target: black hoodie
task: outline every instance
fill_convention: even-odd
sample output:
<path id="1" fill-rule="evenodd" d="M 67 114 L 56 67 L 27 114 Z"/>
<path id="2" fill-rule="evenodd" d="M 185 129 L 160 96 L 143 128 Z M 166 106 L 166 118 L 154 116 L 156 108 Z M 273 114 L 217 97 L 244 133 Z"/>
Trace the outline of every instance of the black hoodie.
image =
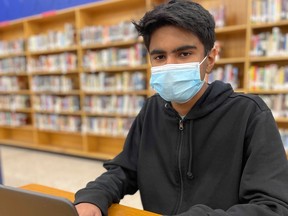
<path id="1" fill-rule="evenodd" d="M 113 203 L 118 203 L 125 194 L 134 194 L 139 188 L 144 209 L 153 212 L 166 215 L 197 216 L 219 216 L 223 215 L 244 216 L 269 216 L 277 215 L 288 216 L 288 168 L 284 148 L 276 125 L 270 110 L 258 96 L 234 93 L 230 85 L 217 81 L 209 85 L 208 89 L 186 116 L 183 120 L 172 107 L 170 103 L 164 100 L 157 94 L 148 99 L 133 124 L 128 135 L 122 152 L 112 160 L 103 165 L 108 171 L 92 182 L 88 183 L 87 187 L 77 192 L 75 203 L 87 202 L 96 204 L 106 216 L 108 207 Z"/>

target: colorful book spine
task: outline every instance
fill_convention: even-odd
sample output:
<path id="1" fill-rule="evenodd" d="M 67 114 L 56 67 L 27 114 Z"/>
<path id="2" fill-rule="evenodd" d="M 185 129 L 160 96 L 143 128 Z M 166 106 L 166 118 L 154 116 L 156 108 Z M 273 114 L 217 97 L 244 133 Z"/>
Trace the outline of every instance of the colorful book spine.
<path id="1" fill-rule="evenodd" d="M 77 68 L 77 57 L 76 53 L 71 53 L 67 52 L 67 53 L 56 54 L 50 55 L 42 55 L 36 58 L 33 58 L 29 59 L 27 68 L 29 73 L 38 72 L 56 72 L 60 71 L 64 73 L 78 69 Z"/>
<path id="2" fill-rule="evenodd" d="M 142 90 L 146 89 L 146 77 L 144 73 L 140 71 L 138 72 L 125 72 L 124 70 L 124 72 L 113 74 L 105 72 L 93 73 L 82 73 L 81 76 L 81 82 L 82 90 L 86 91 L 87 92 L 94 92 L 117 91 L 127 91 Z"/>
<path id="3" fill-rule="evenodd" d="M 75 86 L 74 80 L 70 77 L 63 75 L 56 76 L 52 75 L 54 76 L 34 76 L 32 79 L 32 91 L 39 92 L 46 92 L 44 91 L 53 92 L 67 92 L 71 91 L 75 89 L 74 84 Z"/>
<path id="4" fill-rule="evenodd" d="M 119 66 L 137 66 L 142 65 L 147 63 L 146 54 L 146 49 L 142 43 L 138 43 L 128 48 L 111 48 L 94 51 L 95 50 L 89 50 L 85 52 L 83 59 L 83 64 L 85 69 L 92 70 L 103 69 L 103 68 Z"/>
<path id="5" fill-rule="evenodd" d="M 255 65 L 251 66 L 249 70 L 249 89 L 252 90 L 287 90 L 288 88 L 288 66 L 280 66 L 276 64 L 272 64 L 262 67 Z"/>
<path id="6" fill-rule="evenodd" d="M 8 109 L 12 111 L 14 111 L 16 110 L 30 108 L 31 106 L 30 100 L 30 96 L 26 95 L 0 95 L 0 109 Z"/>
<path id="7" fill-rule="evenodd" d="M 86 127 L 86 132 L 98 135 L 117 136 L 126 136 L 134 120 L 134 118 L 118 118 L 98 117 L 88 117 L 85 122 L 86 122 L 85 129 Z"/>
<path id="8" fill-rule="evenodd" d="M 28 115 L 24 113 L 8 112 L 0 112 L 0 125 L 5 126 L 11 126 L 15 127 L 16 126 L 20 126 L 27 125 L 28 123 Z"/>
<path id="9" fill-rule="evenodd" d="M 79 111 L 80 109 L 80 100 L 79 96 L 65 96 L 47 95 L 38 95 L 40 96 L 35 96 L 33 102 L 33 106 L 36 111 L 40 111 L 57 112 L 55 113 L 62 112 L 70 112 Z"/>
<path id="10" fill-rule="evenodd" d="M 63 31 L 57 31 L 51 30 L 46 34 L 40 34 L 34 35 L 28 38 L 28 50 L 32 52 L 36 52 L 43 51 L 67 48 L 76 44 L 76 33 L 74 25 L 70 23 L 65 23 Z"/>
<path id="11" fill-rule="evenodd" d="M 131 115 L 137 115 L 143 105 L 145 100 L 145 96 L 137 96 L 133 95 L 133 96 L 129 95 L 119 96 L 114 95 L 110 96 L 99 96 L 93 95 L 95 96 L 86 96 L 84 100 L 84 110 L 87 112 L 95 113 L 100 114 L 114 114 Z"/>
<path id="12" fill-rule="evenodd" d="M 288 9 L 287 11 L 288 0 L 253 0 L 252 3 L 252 7 L 251 22 L 254 23 L 260 23 L 275 22 L 288 19 Z"/>
<path id="13" fill-rule="evenodd" d="M 288 149 L 288 130 L 286 129 L 282 129 L 280 128 L 279 130 L 280 134 L 284 147 L 287 153 Z"/>
<path id="14" fill-rule="evenodd" d="M 24 57 L 13 57 L 15 58 L 10 58 L 0 59 L 0 74 L 13 74 L 22 73 L 26 73 L 26 58 Z"/>
<path id="15" fill-rule="evenodd" d="M 36 126 L 38 129 L 43 130 L 59 131 L 70 132 L 81 132 L 81 128 L 82 124 L 81 117 L 77 116 L 68 116 L 53 114 L 35 114 Z"/>
<path id="16" fill-rule="evenodd" d="M 19 54 L 20 55 L 24 53 L 25 45 L 25 40 L 22 38 L 14 40 L 7 40 L 9 41 L 4 40 L 0 40 L 0 56 L 11 55 Z"/>
<path id="17" fill-rule="evenodd" d="M 281 117 L 288 118 L 288 94 L 278 94 L 274 95 L 259 95 L 265 102 L 271 110 L 275 118 Z"/>
<path id="18" fill-rule="evenodd" d="M 209 11 L 212 15 L 214 18 L 216 27 L 224 27 L 226 23 L 225 20 L 225 6 L 222 4 L 221 3 L 218 7 L 210 8 Z"/>
<path id="19" fill-rule="evenodd" d="M 103 44 L 116 41 L 121 41 L 134 40 L 138 38 L 138 34 L 134 26 L 131 22 L 132 21 L 123 21 L 118 24 L 106 26 L 101 25 L 93 26 L 87 26 L 81 29 L 80 32 L 80 41 L 82 46 L 92 45 L 99 44 Z"/>
<path id="20" fill-rule="evenodd" d="M 268 57 L 275 56 L 287 56 L 288 54 L 288 33 L 282 33 L 282 30 L 278 27 L 273 27 L 271 32 L 262 32 L 258 34 L 252 35 L 251 40 L 251 48 L 250 55 L 253 56 L 270 56 Z"/>
<path id="21" fill-rule="evenodd" d="M 239 73 L 239 69 L 231 64 L 228 64 L 223 67 L 218 67 L 213 70 L 209 75 L 208 78 L 208 82 L 210 83 L 216 80 L 220 80 L 226 83 L 230 83 L 233 88 L 235 89 L 239 88 L 239 77 L 238 79 Z"/>
<path id="22" fill-rule="evenodd" d="M 15 91 L 24 90 L 28 89 L 28 81 L 27 77 L 19 76 L 0 76 L 0 91 L 4 92 L 9 91 Z"/>

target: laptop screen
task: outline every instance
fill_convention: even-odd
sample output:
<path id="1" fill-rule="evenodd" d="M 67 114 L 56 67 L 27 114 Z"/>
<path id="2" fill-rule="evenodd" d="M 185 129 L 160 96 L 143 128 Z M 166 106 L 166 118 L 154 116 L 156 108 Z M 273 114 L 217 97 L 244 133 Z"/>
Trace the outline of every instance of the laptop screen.
<path id="1" fill-rule="evenodd" d="M 77 212 L 73 204 L 68 200 L 64 198 L 45 194 L 40 193 L 12 187 L 0 185 L 0 215 L 7 216 L 78 216 Z"/>

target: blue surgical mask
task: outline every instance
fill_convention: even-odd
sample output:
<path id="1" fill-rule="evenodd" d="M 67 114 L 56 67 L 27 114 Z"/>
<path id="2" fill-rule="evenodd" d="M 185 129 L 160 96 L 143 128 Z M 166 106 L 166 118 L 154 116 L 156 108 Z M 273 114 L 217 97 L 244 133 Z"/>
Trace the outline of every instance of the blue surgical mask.
<path id="1" fill-rule="evenodd" d="M 204 84 L 204 80 L 201 80 L 200 73 L 200 66 L 204 61 L 208 57 L 206 56 L 201 62 L 197 62 L 178 64 L 168 64 L 160 66 L 152 67 L 151 72 L 150 85 L 164 100 L 174 102 L 180 103 L 184 103 L 188 101 L 194 97 L 200 90 Z"/>

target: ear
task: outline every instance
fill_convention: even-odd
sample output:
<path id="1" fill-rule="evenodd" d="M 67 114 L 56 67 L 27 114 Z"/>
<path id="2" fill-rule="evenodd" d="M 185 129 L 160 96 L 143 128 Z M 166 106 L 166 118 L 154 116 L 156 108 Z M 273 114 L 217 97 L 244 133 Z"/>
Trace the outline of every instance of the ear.
<path id="1" fill-rule="evenodd" d="M 217 54 L 218 54 L 218 51 L 214 46 L 209 53 L 207 57 L 208 61 L 207 60 L 207 65 L 205 73 L 208 74 L 210 74 L 214 66 Z"/>

